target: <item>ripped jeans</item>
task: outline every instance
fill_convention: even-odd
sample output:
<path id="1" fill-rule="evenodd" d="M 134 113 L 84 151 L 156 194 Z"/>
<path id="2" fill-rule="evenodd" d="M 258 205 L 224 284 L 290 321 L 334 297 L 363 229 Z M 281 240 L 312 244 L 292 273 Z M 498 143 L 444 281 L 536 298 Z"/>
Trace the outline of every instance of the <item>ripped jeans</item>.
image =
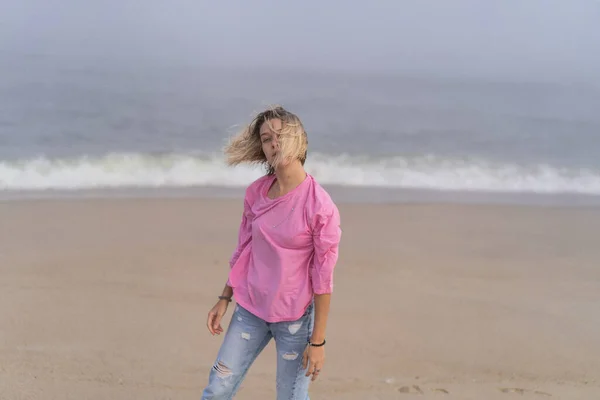
<path id="1" fill-rule="evenodd" d="M 314 319 L 314 306 L 312 303 L 301 318 L 295 321 L 289 322 L 268 323 L 252 314 L 237 304 L 215 363 L 209 374 L 209 382 L 202 394 L 201 400 L 230 400 L 235 395 L 253 362 L 270 341 L 272 337 L 276 342 L 277 361 L 276 382 L 277 400 L 309 400 L 308 389 L 311 377 L 305 377 L 306 370 L 302 366 L 303 353 L 306 348 L 313 329 Z"/>

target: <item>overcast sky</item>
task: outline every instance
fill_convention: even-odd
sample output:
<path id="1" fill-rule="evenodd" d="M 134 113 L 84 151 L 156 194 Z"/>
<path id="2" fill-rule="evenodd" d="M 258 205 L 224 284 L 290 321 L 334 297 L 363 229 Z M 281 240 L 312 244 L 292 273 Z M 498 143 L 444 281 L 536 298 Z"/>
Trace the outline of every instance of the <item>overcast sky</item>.
<path id="1" fill-rule="evenodd" d="M 118 60 L 154 60 L 158 62 L 230 65 L 343 68 L 357 70 L 423 71 L 466 75 L 473 74 L 491 74 L 503 76 L 531 76 L 555 79 L 600 80 L 600 0 L 374 0 L 370 1 L 332 0 L 275 1 L 269 0 L 2 0 L 0 7 L 0 54 L 26 53 L 77 56 L 81 55 Z"/>

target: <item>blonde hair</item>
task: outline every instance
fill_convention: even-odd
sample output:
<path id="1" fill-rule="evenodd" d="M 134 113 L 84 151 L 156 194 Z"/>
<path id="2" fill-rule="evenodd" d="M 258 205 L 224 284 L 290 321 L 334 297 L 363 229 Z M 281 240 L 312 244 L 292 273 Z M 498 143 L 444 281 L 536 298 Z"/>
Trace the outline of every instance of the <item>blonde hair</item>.
<path id="1" fill-rule="evenodd" d="M 266 165 L 268 174 L 273 174 L 276 166 L 285 161 L 297 159 L 304 165 L 306 159 L 308 140 L 303 125 L 297 116 L 280 106 L 272 106 L 256 115 L 252 121 L 236 136 L 232 138 L 224 150 L 226 157 L 227 165 L 234 166 L 242 163 L 261 164 Z M 278 134 L 279 149 L 273 163 L 269 164 L 263 150 L 260 135 L 260 130 L 263 123 L 267 123 L 273 132 Z M 282 130 L 276 131 L 270 121 L 278 118 L 282 123 Z"/>

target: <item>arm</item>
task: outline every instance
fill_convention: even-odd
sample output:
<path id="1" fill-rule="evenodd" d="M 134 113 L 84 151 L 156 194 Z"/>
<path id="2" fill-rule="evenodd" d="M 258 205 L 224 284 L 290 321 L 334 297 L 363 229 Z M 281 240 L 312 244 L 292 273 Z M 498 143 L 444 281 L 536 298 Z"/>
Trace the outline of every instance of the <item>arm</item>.
<path id="1" fill-rule="evenodd" d="M 314 254 L 311 278 L 313 288 L 315 304 L 315 320 L 313 333 L 310 339 L 311 343 L 319 344 L 325 340 L 327 322 L 329 314 L 331 295 L 333 288 L 333 274 L 338 258 L 339 243 L 341 238 L 340 219 L 339 213 L 335 205 L 333 203 L 317 214 L 313 227 Z"/>
<path id="2" fill-rule="evenodd" d="M 223 329 L 220 323 L 227 310 L 228 306 L 233 296 L 233 289 L 235 285 L 232 281 L 232 269 L 240 256 L 251 240 L 251 221 L 253 217 L 247 193 L 244 200 L 244 208 L 239 229 L 238 240 L 237 246 L 229 261 L 230 269 L 227 281 L 222 291 L 219 299 L 213 308 L 209 311 L 207 319 L 207 325 L 209 332 L 213 335 L 222 333 Z"/>
<path id="3" fill-rule="evenodd" d="M 252 227 L 251 223 L 254 216 L 251 209 L 248 189 L 244 199 L 243 211 L 238 233 L 238 240 L 236 248 L 229 261 L 230 271 L 233 267 L 242 253 L 251 241 L 252 235 Z M 233 288 L 234 286 L 231 280 L 231 274 L 227 278 L 226 287 L 224 291 L 224 294 L 228 287 Z"/>
<path id="4" fill-rule="evenodd" d="M 326 335 L 326 329 L 327 321 L 329 313 L 330 305 L 331 293 L 325 294 L 319 294 L 315 295 L 315 319 L 313 332 L 309 342 L 317 344 L 323 343 L 325 339 Z"/>
<path id="5" fill-rule="evenodd" d="M 212 335 L 220 335 L 224 331 L 220 323 L 227 310 L 230 301 L 233 295 L 233 291 L 232 287 L 226 284 L 222 292 L 221 297 L 209 312 L 208 315 L 206 324 L 209 331 Z"/>
<path id="6" fill-rule="evenodd" d="M 315 306 L 315 319 L 313 331 L 310 340 L 311 344 L 324 344 L 326 333 L 326 329 L 330 306 L 331 294 L 333 290 L 333 273 L 338 257 L 338 250 L 341 237 L 340 216 L 335 204 L 331 203 L 316 214 L 312 228 L 313 232 L 314 252 L 313 263 L 310 276 L 313 289 Z M 303 356 L 303 368 L 307 369 L 306 376 L 313 375 L 312 380 L 316 379 L 324 363 L 325 355 L 324 346 L 308 346 Z"/>

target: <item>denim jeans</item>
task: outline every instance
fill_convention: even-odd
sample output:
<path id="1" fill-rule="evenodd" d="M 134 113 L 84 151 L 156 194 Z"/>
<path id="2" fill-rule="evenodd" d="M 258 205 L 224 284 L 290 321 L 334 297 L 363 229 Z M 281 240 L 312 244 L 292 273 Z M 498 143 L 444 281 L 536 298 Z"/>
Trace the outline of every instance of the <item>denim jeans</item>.
<path id="1" fill-rule="evenodd" d="M 268 323 L 252 314 L 241 306 L 237 305 L 233 314 L 222 345 L 218 353 L 216 361 L 209 375 L 209 382 L 203 392 L 201 399 L 226 400 L 232 399 L 246 375 L 253 362 L 273 337 L 276 344 L 277 360 L 276 382 L 277 400 L 309 400 L 308 389 L 311 378 L 305 376 L 306 370 L 302 366 L 302 358 L 312 332 L 314 321 L 314 307 L 312 303 L 301 318 L 295 321 L 289 322 Z"/>

